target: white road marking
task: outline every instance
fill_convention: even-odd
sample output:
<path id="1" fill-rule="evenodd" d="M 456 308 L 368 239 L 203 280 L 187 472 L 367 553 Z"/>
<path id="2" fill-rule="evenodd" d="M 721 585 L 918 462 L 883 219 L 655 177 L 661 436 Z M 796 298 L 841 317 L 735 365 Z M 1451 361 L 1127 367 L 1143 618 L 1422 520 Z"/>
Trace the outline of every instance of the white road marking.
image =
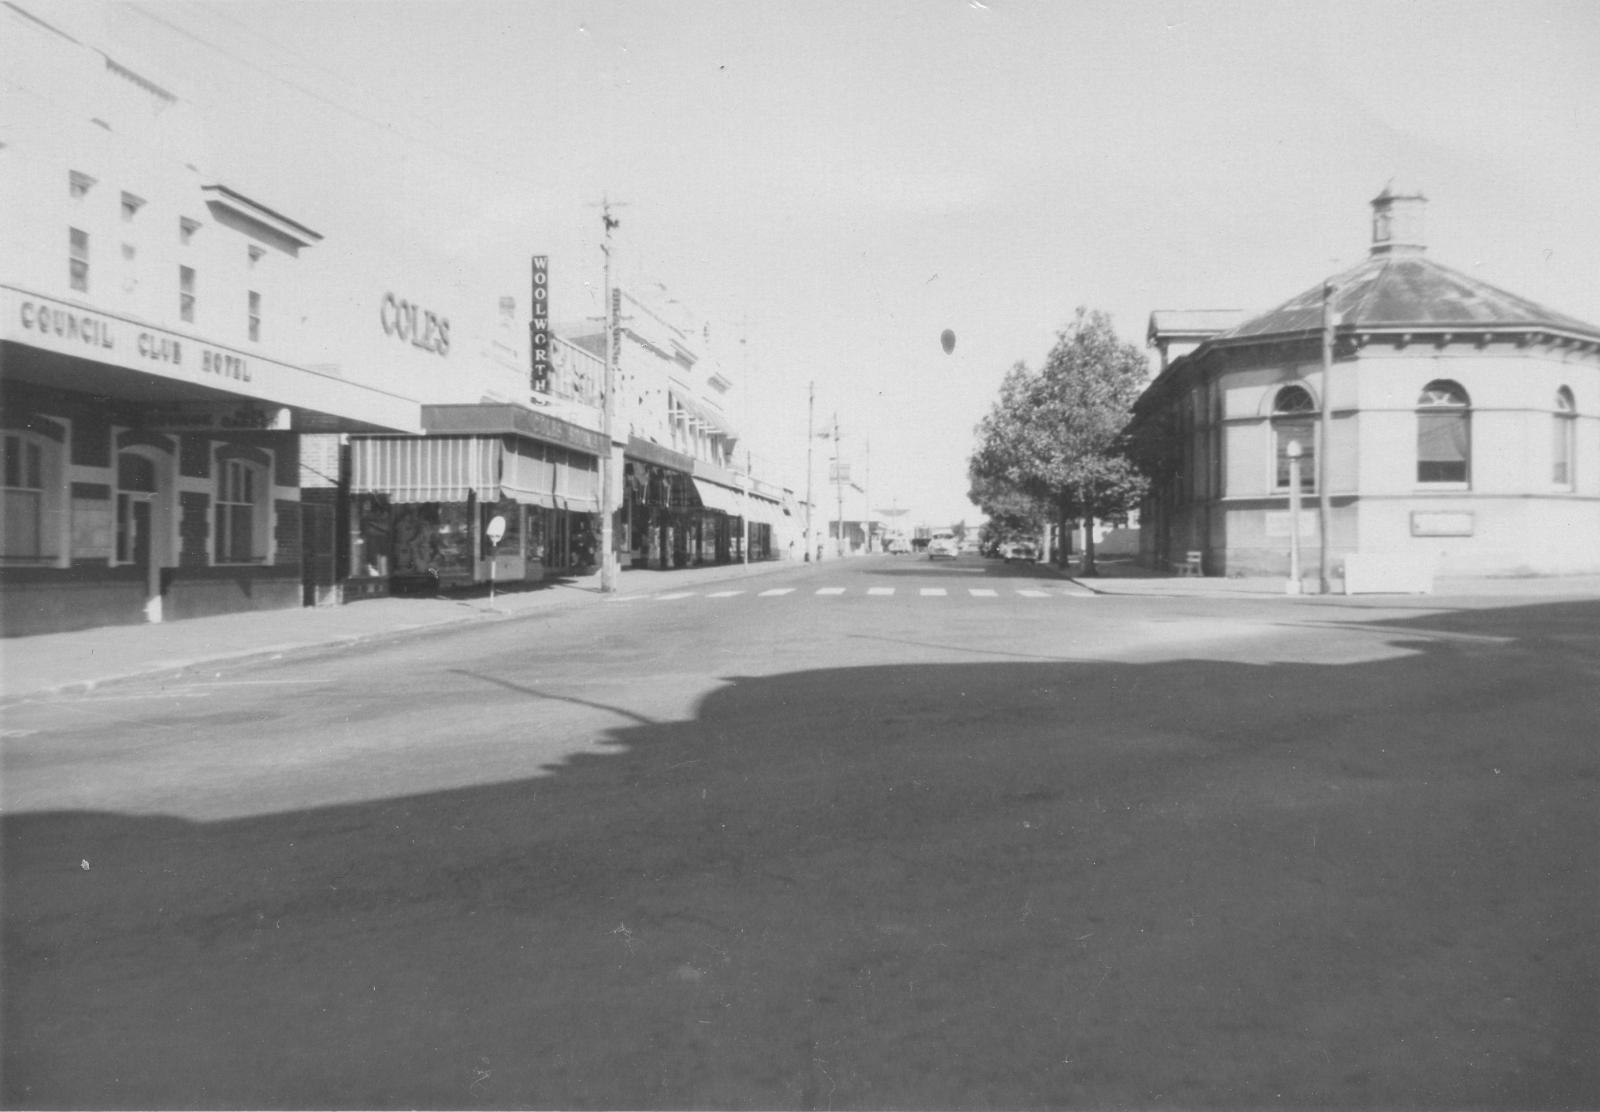
<path id="1" fill-rule="evenodd" d="M 660 601 L 665 601 L 676 600 L 693 596 L 694 592 L 677 592 L 654 596 L 655 600 Z"/>
<path id="2" fill-rule="evenodd" d="M 1021 596 L 1032 598 L 1045 598 L 1050 597 L 1048 591 L 1033 589 L 1018 589 L 1016 593 Z"/>
<path id="3" fill-rule="evenodd" d="M 726 590 L 722 591 L 712 592 L 705 597 L 712 598 L 724 598 L 736 596 L 745 593 L 743 590 Z"/>
<path id="4" fill-rule="evenodd" d="M 920 595 L 926 597 L 941 597 L 947 594 L 946 588 L 925 588 L 920 588 Z"/>
<path id="5" fill-rule="evenodd" d="M 895 588 L 891 587 L 872 587 L 867 590 L 868 595 L 877 596 L 892 596 L 895 592 Z"/>
<path id="6" fill-rule="evenodd" d="M 835 596 L 844 594 L 846 589 L 842 587 L 826 587 L 815 590 L 815 594 L 819 596 Z"/>
<path id="7" fill-rule="evenodd" d="M 998 592 L 994 589 L 982 588 L 969 588 L 969 594 L 975 597 L 997 597 Z"/>
<path id="8" fill-rule="evenodd" d="M 769 597 L 785 595 L 793 592 L 796 588 L 775 588 L 760 592 L 758 597 Z"/>

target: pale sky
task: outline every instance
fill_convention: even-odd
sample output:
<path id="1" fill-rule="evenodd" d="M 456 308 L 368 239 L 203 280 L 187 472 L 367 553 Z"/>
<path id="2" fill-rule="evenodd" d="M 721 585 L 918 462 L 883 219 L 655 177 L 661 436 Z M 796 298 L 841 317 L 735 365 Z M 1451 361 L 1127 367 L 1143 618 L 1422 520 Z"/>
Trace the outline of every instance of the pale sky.
<path id="1" fill-rule="evenodd" d="M 979 518 L 964 497 L 972 431 L 1015 361 L 1038 365 L 1078 304 L 1110 311 L 1124 340 L 1141 345 L 1152 309 L 1272 307 L 1365 256 L 1370 200 L 1395 176 L 1427 193 L 1430 254 L 1441 262 L 1590 322 L 1600 318 L 1600 5 L 1591 0 L 1494 2 L 1121 3 L 912 0 L 467 3 L 142 0 L 109 8 L 107 30 L 203 109 L 214 136 L 208 173 L 329 236 L 321 251 L 358 230 L 465 260 L 550 254 L 555 318 L 572 321 L 600 313 L 599 199 L 618 200 L 617 280 L 647 299 L 674 299 L 712 330 L 744 398 L 729 406 L 755 449 L 803 494 L 808 383 L 815 382 L 818 431 L 837 410 L 854 475 L 870 477 L 872 503 L 930 523 Z M 958 334 L 952 356 L 938 344 L 942 328 Z M 827 445 L 817 442 L 817 480 L 825 478 Z"/>

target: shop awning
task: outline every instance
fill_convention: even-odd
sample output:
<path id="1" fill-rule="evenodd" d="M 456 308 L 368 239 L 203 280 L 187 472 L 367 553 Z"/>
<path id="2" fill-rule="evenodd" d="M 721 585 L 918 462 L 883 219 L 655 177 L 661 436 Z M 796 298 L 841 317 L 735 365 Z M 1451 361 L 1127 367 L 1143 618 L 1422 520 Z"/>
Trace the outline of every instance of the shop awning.
<path id="1" fill-rule="evenodd" d="M 351 438 L 352 493 L 382 493 L 399 503 L 445 502 L 465 501 L 470 493 L 487 502 L 499 498 L 499 467 L 502 448 L 500 437 L 409 437 L 401 438 Z"/>
<path id="2" fill-rule="evenodd" d="M 762 498 L 753 496 L 749 500 L 749 521 L 771 525 L 778 525 L 783 513 L 781 504 Z"/>
<path id="3" fill-rule="evenodd" d="M 745 512 L 743 496 L 741 492 L 698 478 L 692 478 L 694 487 L 704 507 L 708 509 L 721 511 L 732 516 L 742 516 Z"/>
<path id="4" fill-rule="evenodd" d="M 557 499 L 557 462 L 518 452 L 509 447 L 504 450 L 502 474 L 500 486 L 506 496 L 520 503 L 554 509 L 560 508 Z"/>

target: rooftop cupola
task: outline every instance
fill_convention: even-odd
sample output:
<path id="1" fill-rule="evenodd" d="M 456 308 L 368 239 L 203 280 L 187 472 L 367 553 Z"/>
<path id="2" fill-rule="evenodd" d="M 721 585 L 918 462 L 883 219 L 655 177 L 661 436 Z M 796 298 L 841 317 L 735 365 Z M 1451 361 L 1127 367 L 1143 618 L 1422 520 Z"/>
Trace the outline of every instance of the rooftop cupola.
<path id="1" fill-rule="evenodd" d="M 1426 250 L 1424 231 L 1424 215 L 1427 199 L 1419 189 L 1399 187 L 1392 179 L 1379 195 L 1372 200 L 1373 216 L 1371 254 L 1419 254 Z"/>

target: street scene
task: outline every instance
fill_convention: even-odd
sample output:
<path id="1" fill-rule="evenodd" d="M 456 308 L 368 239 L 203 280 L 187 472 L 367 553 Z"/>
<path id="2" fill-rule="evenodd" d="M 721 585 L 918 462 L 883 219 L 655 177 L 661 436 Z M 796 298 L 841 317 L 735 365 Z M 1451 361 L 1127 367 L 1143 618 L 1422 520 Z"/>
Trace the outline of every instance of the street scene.
<path id="1" fill-rule="evenodd" d="M 1594 741 L 1600 656 L 1595 596 L 1353 601 L 1176 593 L 1170 580 L 1103 579 L 1095 589 L 973 556 L 946 562 L 879 557 L 685 586 L 634 584 L 608 600 L 231 665 L 226 663 L 11 703 L 6 709 L 5 1104 L 10 1107 L 1584 1107 L 1597 1090 L 1593 919 L 1600 855 Z"/>
<path id="2" fill-rule="evenodd" d="M 504 0 L 4 0 L 0 14 L 0 1109 L 1372 1109 L 1519 1112 L 1600 1109 L 1600 509 L 1600 7 L 1585 0 L 1049 3 Z"/>

